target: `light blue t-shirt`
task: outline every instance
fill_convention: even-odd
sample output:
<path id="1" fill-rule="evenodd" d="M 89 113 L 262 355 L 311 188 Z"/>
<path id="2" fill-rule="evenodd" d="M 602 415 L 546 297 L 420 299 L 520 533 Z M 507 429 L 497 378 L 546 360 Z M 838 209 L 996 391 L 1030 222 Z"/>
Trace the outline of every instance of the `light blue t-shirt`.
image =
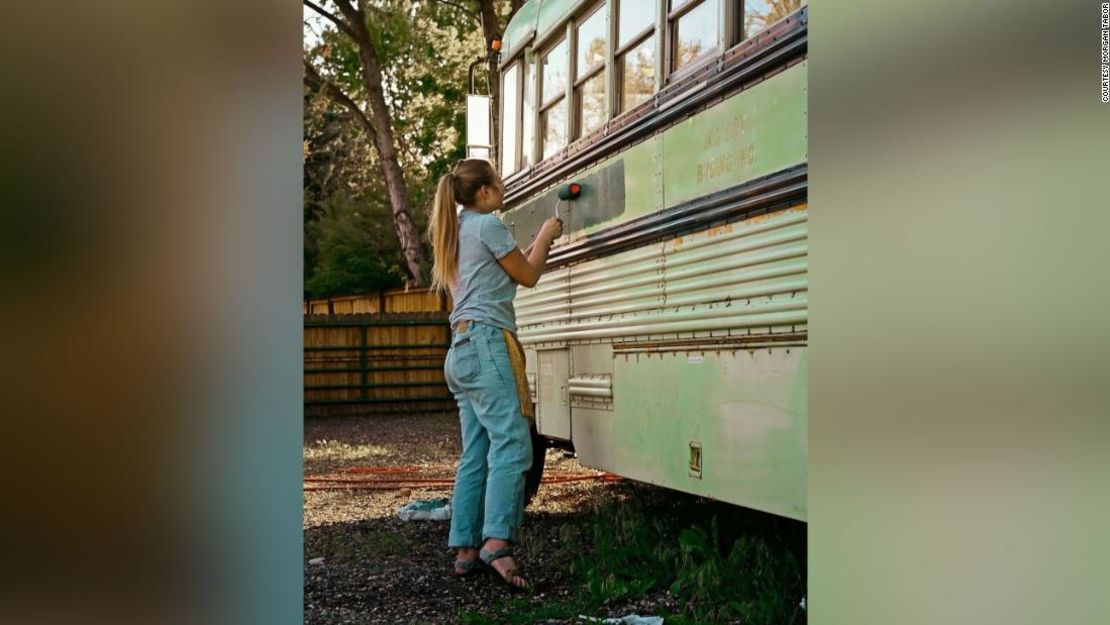
<path id="1" fill-rule="evenodd" d="M 451 289 L 454 307 L 449 319 L 452 325 L 463 319 L 484 322 L 516 332 L 515 315 L 513 303 L 518 285 L 500 265 L 498 260 L 519 247 L 514 238 L 502 221 L 491 213 L 484 214 L 465 209 L 459 215 L 458 275 L 457 282 Z"/>

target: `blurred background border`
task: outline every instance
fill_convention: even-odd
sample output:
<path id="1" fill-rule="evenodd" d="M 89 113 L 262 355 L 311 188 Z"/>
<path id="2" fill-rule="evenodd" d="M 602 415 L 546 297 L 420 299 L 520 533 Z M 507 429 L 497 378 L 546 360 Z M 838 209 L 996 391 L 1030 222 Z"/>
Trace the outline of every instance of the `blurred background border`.
<path id="1" fill-rule="evenodd" d="M 293 623 L 301 620 L 302 142 L 301 2 L 25 3 L 6 8 L 0 52 L 4 67 L 0 224 L 4 363 L 6 489 L 0 619 L 6 622 L 102 622 Z M 817 2 L 810 5 L 810 134 L 811 277 L 809 618 L 815 623 L 1103 622 L 1110 609 L 1105 589 L 1110 543 L 1105 536 L 1107 310 L 1107 107 L 1099 99 L 1100 3 L 1047 4 L 1021 1 L 978 3 Z"/>

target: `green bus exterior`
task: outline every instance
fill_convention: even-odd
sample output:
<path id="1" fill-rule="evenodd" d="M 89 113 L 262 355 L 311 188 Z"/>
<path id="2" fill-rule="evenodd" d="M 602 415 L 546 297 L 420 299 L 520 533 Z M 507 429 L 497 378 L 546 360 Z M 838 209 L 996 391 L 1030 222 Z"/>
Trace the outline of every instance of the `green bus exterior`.
<path id="1" fill-rule="evenodd" d="M 807 200 L 807 9 L 803 4 L 705 0 L 580 1 L 530 0 L 517 13 L 505 32 L 502 51 L 502 115 L 516 115 L 499 151 L 508 191 L 502 218 L 525 248 L 544 220 L 557 214 L 565 221 L 564 234 L 552 249 L 545 274 L 535 288 L 519 290 L 516 304 L 519 337 L 526 350 L 528 380 L 536 410 L 536 429 L 543 438 L 574 449 L 583 464 L 633 479 L 805 521 L 806 517 L 808 295 Z M 649 99 L 621 111 L 618 58 L 619 10 L 655 10 L 653 91 Z M 577 25 L 602 10 L 607 32 L 604 67 L 604 124 L 577 138 L 580 89 L 574 66 Z M 566 144 L 542 160 L 540 148 L 542 101 L 526 107 L 526 88 L 541 93 L 543 56 L 562 41 L 570 61 L 562 96 L 567 100 Z M 674 72 L 681 20 L 703 4 L 717 14 L 717 46 Z M 744 16 L 764 4 L 792 10 L 755 34 Z M 583 186 L 580 198 L 560 202 L 557 191 L 573 180 Z"/>

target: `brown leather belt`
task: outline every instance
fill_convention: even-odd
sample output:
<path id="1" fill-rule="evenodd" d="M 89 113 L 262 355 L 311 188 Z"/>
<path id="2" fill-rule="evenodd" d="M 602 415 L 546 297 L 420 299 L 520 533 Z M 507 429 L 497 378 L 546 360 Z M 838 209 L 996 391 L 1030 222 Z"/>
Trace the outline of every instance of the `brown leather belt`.
<path id="1" fill-rule="evenodd" d="M 469 320 L 461 320 L 455 327 L 455 332 L 465 332 L 468 326 Z"/>

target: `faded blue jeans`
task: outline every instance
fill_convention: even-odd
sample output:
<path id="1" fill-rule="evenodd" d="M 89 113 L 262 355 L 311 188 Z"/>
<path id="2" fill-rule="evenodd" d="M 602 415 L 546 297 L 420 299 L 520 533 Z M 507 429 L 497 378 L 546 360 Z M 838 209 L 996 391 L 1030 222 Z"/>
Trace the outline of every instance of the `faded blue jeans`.
<path id="1" fill-rule="evenodd" d="M 487 537 L 515 541 L 522 516 L 525 475 L 531 466 L 532 452 L 528 422 L 521 413 L 518 394 L 504 337 L 500 328 L 480 322 L 469 322 L 466 331 L 453 333 L 444 368 L 446 381 L 458 404 L 463 448 L 455 480 L 449 541 L 449 547 L 479 547 Z"/>

